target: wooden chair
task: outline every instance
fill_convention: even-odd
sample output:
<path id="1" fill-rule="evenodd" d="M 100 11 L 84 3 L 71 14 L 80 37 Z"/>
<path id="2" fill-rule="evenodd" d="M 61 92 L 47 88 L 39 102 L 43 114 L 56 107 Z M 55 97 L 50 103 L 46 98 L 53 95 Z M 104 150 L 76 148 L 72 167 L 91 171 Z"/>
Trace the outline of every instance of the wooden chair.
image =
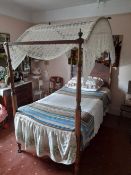
<path id="1" fill-rule="evenodd" d="M 49 91 L 49 93 L 52 93 L 56 91 L 62 87 L 64 83 L 64 81 L 62 77 L 58 76 L 53 76 L 51 77 L 50 78 Z"/>

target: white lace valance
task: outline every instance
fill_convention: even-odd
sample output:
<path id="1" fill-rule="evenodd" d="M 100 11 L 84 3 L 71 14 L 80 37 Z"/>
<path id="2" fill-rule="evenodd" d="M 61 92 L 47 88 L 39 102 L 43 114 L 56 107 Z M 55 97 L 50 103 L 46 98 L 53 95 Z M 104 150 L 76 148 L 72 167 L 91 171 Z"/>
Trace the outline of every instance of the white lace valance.
<path id="1" fill-rule="evenodd" d="M 112 60 L 114 56 L 114 52 L 113 43 L 111 29 L 107 18 L 101 18 L 97 19 L 84 21 L 74 22 L 66 24 L 54 24 L 50 25 L 44 24 L 36 25 L 26 30 L 17 40 L 17 42 L 32 41 L 43 41 L 64 40 L 73 40 L 78 39 L 78 32 L 81 30 L 83 34 L 82 37 L 85 41 L 83 45 L 83 49 L 84 61 L 86 67 L 85 70 L 90 67 L 91 68 L 95 58 L 102 52 L 105 50 L 109 51 L 113 57 L 112 56 Z M 22 62 L 26 55 L 27 55 L 33 58 L 44 60 L 50 60 L 58 57 L 64 54 L 74 47 L 78 47 L 76 45 L 70 44 L 56 44 L 54 45 L 13 45 L 9 47 L 12 64 L 13 69 L 16 69 L 21 62 Z"/>

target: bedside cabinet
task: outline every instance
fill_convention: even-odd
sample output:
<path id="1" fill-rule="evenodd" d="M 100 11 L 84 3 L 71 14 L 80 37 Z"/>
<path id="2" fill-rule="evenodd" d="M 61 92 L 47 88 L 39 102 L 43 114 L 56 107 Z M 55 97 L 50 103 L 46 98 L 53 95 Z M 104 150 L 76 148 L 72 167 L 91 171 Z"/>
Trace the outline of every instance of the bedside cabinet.
<path id="1" fill-rule="evenodd" d="M 120 110 L 120 116 L 123 117 L 124 115 L 122 114 L 126 113 L 128 113 L 126 115 L 128 116 L 126 117 L 131 117 L 131 80 L 129 80 L 128 83 L 128 91 L 125 96 L 124 104 L 121 105 Z M 130 142 L 131 144 L 131 129 L 128 130 Z"/>
<path id="2" fill-rule="evenodd" d="M 125 104 L 123 104 L 122 106 L 121 104 L 120 111 L 120 115 L 121 119 L 123 116 L 123 112 L 127 113 L 129 118 L 130 116 L 131 118 L 131 106 L 129 106 Z M 129 140 L 131 144 L 131 129 L 129 129 L 128 132 L 129 136 Z M 120 124 L 120 121 L 119 122 Z"/>
<path id="3" fill-rule="evenodd" d="M 128 113 L 131 118 L 131 106 L 129 106 L 125 104 L 123 104 L 122 106 L 121 104 L 120 111 L 120 116 L 123 117 L 123 112 L 124 112 Z"/>
<path id="4" fill-rule="evenodd" d="M 19 107 L 30 103 L 33 102 L 32 93 L 32 82 L 23 82 L 25 83 L 21 83 L 15 84 L 15 88 L 17 99 L 17 106 Z M 13 115 L 12 105 L 11 92 L 11 88 L 9 87 L 1 89 L 0 90 L 0 94 L 2 102 L 2 103 L 6 108 L 8 113 L 8 117 L 11 118 Z"/>

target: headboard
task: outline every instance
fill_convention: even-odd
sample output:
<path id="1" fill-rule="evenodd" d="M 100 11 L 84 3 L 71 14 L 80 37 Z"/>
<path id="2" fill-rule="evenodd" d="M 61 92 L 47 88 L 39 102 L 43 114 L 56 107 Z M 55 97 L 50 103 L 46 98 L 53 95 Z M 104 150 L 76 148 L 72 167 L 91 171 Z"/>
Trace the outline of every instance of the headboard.
<path id="1" fill-rule="evenodd" d="M 101 59 L 97 60 L 96 59 L 94 67 L 91 72 L 90 75 L 93 76 L 102 78 L 104 81 L 104 85 L 110 88 L 111 82 L 111 61 L 110 59 L 106 60 L 104 59 L 100 60 Z"/>

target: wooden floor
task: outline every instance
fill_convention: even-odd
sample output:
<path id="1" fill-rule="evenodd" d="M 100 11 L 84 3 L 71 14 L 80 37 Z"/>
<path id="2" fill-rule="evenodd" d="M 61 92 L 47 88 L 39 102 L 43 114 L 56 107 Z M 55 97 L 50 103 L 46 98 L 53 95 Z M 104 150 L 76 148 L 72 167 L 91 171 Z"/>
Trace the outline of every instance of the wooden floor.
<path id="1" fill-rule="evenodd" d="M 88 147 L 84 152 L 82 156 L 81 163 L 81 168 L 80 175 L 131 175 L 131 144 L 129 141 L 129 137 L 128 132 L 131 127 L 131 119 L 125 118 L 121 120 L 120 124 L 118 124 L 118 118 L 114 116 L 109 115 L 104 118 L 104 121 L 98 133 L 94 139 L 93 139 Z M 0 175 L 73 175 L 73 166 L 67 166 L 60 164 L 54 163 L 48 157 L 41 158 L 35 157 L 37 156 L 28 152 L 17 153 L 17 146 L 15 140 L 14 129 L 12 123 L 8 129 L 0 129 Z"/>

